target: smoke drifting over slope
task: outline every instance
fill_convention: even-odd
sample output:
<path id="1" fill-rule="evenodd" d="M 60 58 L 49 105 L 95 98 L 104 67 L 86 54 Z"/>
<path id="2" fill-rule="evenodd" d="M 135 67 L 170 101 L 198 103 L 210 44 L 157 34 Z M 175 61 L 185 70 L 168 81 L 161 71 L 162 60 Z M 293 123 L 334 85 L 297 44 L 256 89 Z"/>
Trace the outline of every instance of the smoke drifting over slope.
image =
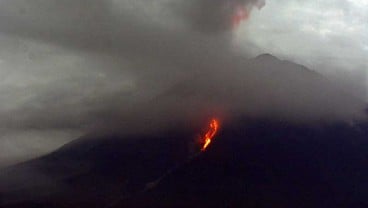
<path id="1" fill-rule="evenodd" d="M 27 71 L 19 72 L 41 78 L 33 80 L 27 78 L 17 79 L 11 84 L 28 83 L 24 86 L 32 96 L 19 104 L 19 100 L 10 96 L 5 103 L 10 106 L 17 102 L 16 107 L 10 111 L 1 108 L 1 125 L 11 129 L 78 129 L 85 131 L 114 126 L 124 132 L 148 132 L 166 127 L 179 122 L 194 123 L 198 120 L 217 114 L 224 117 L 240 116 L 263 117 L 301 122 L 327 120 L 354 120 L 364 117 L 365 104 L 354 98 L 344 95 L 339 88 L 332 85 L 318 75 L 300 66 L 268 56 L 263 56 L 253 60 L 248 60 L 245 54 L 234 52 L 231 41 L 232 18 L 239 8 L 248 13 L 255 7 L 262 8 L 264 1 L 228 0 L 184 0 L 180 1 L 164 0 L 133 0 L 89 1 L 87 5 L 84 0 L 2 0 L 0 4 L 0 33 L 37 46 L 20 51 L 21 62 Z M 20 61 L 8 54 L 3 62 L 8 66 L 1 70 L 11 70 Z M 5 48 L 10 51 L 15 47 L 10 44 Z M 61 61 L 55 66 L 55 59 Z M 51 80 L 43 84 L 42 80 Z"/>

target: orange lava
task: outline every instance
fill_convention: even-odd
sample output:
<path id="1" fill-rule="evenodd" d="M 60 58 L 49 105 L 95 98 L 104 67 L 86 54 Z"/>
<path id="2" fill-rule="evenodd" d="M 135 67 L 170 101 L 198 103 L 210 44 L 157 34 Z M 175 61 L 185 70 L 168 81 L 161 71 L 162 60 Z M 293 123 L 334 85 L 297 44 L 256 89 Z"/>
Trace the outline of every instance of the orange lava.
<path id="1" fill-rule="evenodd" d="M 205 151 L 212 141 L 218 130 L 219 126 L 219 121 L 216 119 L 212 119 L 209 125 L 209 129 L 206 133 L 203 138 L 204 144 L 202 148 L 201 147 L 201 151 Z"/>

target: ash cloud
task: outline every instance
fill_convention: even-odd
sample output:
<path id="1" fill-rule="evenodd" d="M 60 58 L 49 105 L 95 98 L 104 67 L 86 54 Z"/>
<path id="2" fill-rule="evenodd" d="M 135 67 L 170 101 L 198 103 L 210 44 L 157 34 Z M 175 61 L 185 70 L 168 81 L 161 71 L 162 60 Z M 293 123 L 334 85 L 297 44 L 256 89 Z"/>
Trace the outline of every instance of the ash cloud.
<path id="1" fill-rule="evenodd" d="M 300 66 L 268 56 L 262 56 L 252 60 L 245 54 L 236 52 L 232 47 L 228 21 L 235 5 L 239 4 L 249 9 L 262 5 L 262 1 L 220 0 L 181 1 L 177 2 L 165 0 L 148 1 L 144 0 L 131 0 L 89 1 L 87 6 L 83 0 L 2 0 L 0 4 L 0 38 L 4 38 L 3 44 L 7 46 L 0 50 L 3 59 L 2 70 L 6 74 L 16 67 L 19 71 L 7 79 L 7 83 L 0 88 L 7 95 L 0 107 L 1 125 L 12 132 L 34 129 L 49 130 L 78 130 L 82 132 L 116 130 L 126 133 L 149 133 L 178 125 L 195 125 L 211 116 L 219 116 L 223 118 L 242 117 L 268 118 L 296 122 L 313 122 L 343 120 L 353 121 L 364 117 L 365 103 L 342 92 L 341 88 L 332 84 L 317 74 Z M 24 140 L 24 145 L 31 141 Z M 228 11 L 226 5 L 231 6 Z"/>

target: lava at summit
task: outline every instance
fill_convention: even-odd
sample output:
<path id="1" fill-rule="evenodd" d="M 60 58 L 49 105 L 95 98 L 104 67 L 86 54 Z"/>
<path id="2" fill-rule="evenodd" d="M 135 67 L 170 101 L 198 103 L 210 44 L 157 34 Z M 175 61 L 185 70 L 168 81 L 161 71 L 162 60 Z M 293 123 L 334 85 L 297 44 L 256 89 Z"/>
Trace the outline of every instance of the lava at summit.
<path id="1" fill-rule="evenodd" d="M 241 22 L 248 19 L 249 15 L 249 11 L 245 8 L 241 6 L 237 6 L 234 13 L 232 17 L 232 24 L 233 28 L 235 28 L 239 26 Z"/>

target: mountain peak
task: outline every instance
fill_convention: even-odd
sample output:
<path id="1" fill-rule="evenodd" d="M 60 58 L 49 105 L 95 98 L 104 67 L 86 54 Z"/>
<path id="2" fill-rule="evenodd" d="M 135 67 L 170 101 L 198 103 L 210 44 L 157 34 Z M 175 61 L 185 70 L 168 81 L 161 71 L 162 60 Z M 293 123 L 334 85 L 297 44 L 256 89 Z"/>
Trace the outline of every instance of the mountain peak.
<path id="1" fill-rule="evenodd" d="M 272 56 L 274 55 L 268 53 L 264 53 L 264 54 L 259 55 L 254 58 L 254 60 L 258 60 L 263 61 L 267 60 L 272 61 L 270 60 L 275 61 L 279 61 L 279 60 L 276 56 Z"/>

